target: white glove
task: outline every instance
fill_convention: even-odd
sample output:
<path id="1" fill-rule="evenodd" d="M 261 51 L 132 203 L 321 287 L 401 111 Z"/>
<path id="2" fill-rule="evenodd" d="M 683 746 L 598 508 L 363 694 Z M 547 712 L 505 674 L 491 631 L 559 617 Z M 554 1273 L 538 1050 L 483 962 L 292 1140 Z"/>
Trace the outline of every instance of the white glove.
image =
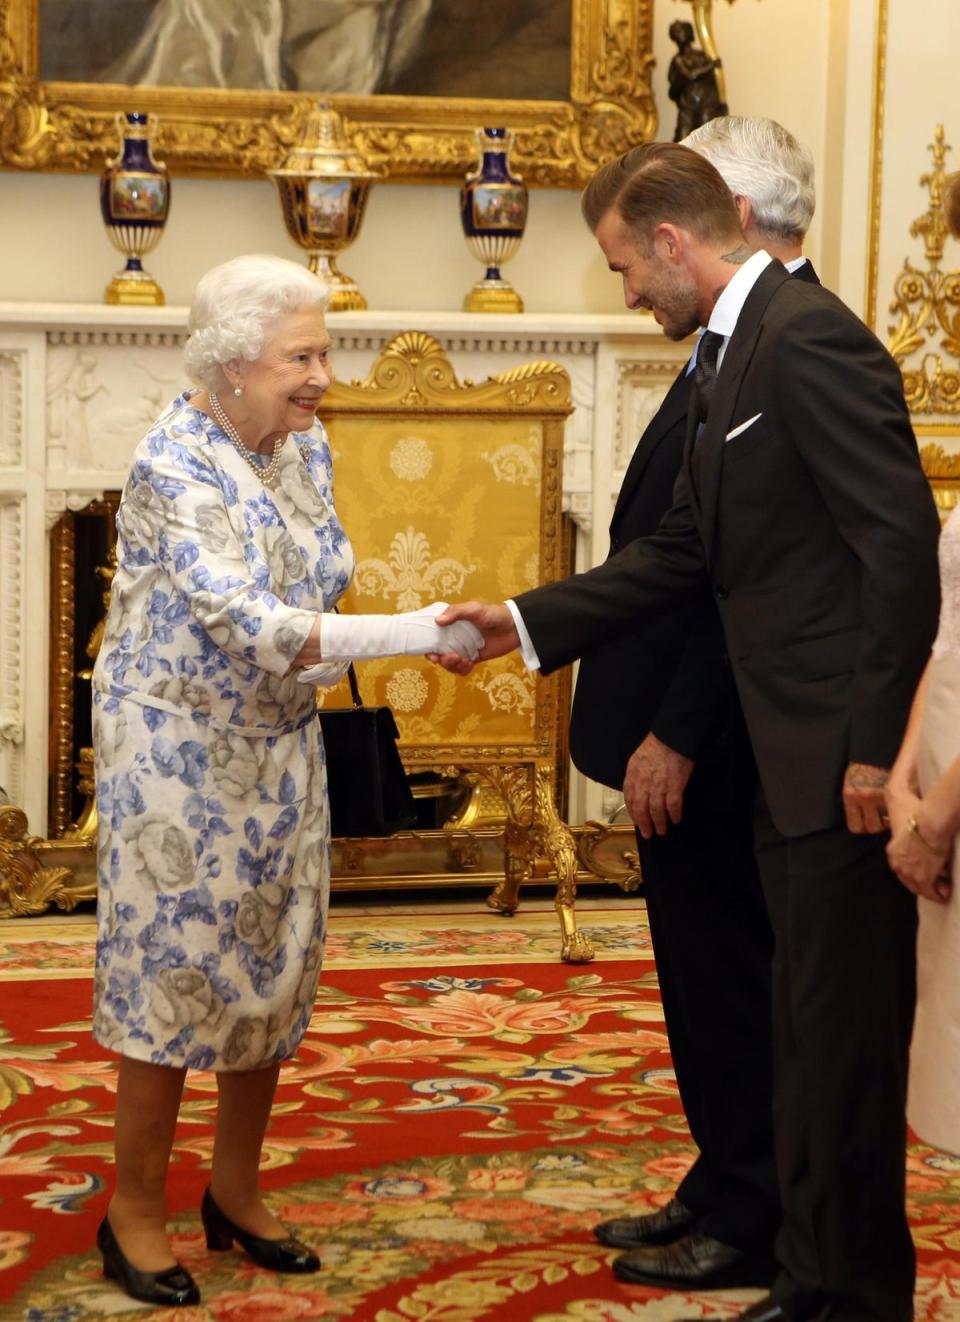
<path id="1" fill-rule="evenodd" d="M 320 687 L 333 687 L 343 678 L 349 667 L 349 661 L 335 662 L 328 662 L 324 661 L 300 671 L 297 676 L 298 682 L 313 684 Z"/>
<path id="2" fill-rule="evenodd" d="M 446 609 L 446 603 L 436 602 L 420 610 L 393 615 L 346 615 L 325 613 L 321 616 L 320 635 L 321 654 L 325 662 L 357 660 L 402 655 L 421 655 L 432 652 L 457 654 L 470 661 L 475 660 L 484 643 L 483 635 L 469 621 L 456 621 L 452 625 L 440 627 L 434 623 L 435 618 Z"/>

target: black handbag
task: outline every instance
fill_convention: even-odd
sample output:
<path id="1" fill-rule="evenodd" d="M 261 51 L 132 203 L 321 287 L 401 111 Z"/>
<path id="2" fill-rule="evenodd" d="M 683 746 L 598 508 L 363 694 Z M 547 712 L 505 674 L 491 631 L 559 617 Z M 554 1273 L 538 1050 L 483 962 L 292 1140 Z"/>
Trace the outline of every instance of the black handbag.
<path id="1" fill-rule="evenodd" d="M 318 715 L 325 747 L 332 836 L 385 836 L 415 826 L 417 818 L 415 804 L 397 746 L 399 734 L 391 707 L 365 707 L 362 701 L 352 662 L 348 672 L 353 708 L 320 709 Z"/>

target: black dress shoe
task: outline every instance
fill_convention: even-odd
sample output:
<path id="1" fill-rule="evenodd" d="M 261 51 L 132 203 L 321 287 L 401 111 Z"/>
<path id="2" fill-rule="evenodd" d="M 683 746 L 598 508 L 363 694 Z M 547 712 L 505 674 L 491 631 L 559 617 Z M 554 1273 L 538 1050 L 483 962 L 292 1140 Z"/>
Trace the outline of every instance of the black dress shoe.
<path id="1" fill-rule="evenodd" d="M 217 1205 L 208 1187 L 203 1195 L 201 1214 L 208 1249 L 220 1251 L 229 1250 L 236 1240 L 254 1262 L 269 1270 L 291 1273 L 312 1273 L 320 1269 L 321 1264 L 316 1252 L 291 1236 L 278 1240 L 257 1236 L 244 1230 L 229 1219 Z"/>
<path id="2" fill-rule="evenodd" d="M 613 1270 L 618 1279 L 633 1284 L 692 1289 L 715 1289 L 769 1285 L 776 1274 L 776 1265 L 768 1256 L 753 1255 L 724 1243 L 700 1231 L 693 1232 L 669 1244 L 635 1249 L 620 1256 L 613 1262 Z"/>
<path id="3" fill-rule="evenodd" d="M 607 1220 L 595 1226 L 593 1232 L 598 1241 L 606 1246 L 628 1250 L 645 1246 L 671 1243 L 689 1233 L 695 1226 L 699 1217 L 674 1196 L 667 1204 L 654 1213 L 635 1217 Z"/>
<path id="4" fill-rule="evenodd" d="M 97 1231 L 97 1245 L 102 1255 L 104 1276 L 118 1281 L 127 1294 L 134 1299 L 160 1306 L 188 1306 L 200 1303 L 200 1292 L 191 1274 L 179 1265 L 155 1273 L 142 1271 L 132 1266 L 123 1253 L 108 1221 L 105 1217 Z"/>

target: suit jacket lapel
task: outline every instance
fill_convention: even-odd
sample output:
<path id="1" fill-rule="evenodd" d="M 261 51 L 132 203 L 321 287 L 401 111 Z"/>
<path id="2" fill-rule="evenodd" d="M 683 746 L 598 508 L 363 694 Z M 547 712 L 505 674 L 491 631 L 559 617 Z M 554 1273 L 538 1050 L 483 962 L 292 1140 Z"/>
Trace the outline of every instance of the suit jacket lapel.
<path id="1" fill-rule="evenodd" d="M 627 466 L 611 519 L 610 532 L 612 537 L 618 520 L 622 515 L 640 482 L 654 452 L 670 431 L 687 413 L 691 381 L 686 376 L 686 364 L 668 391 L 658 411 L 645 430 Z"/>
<path id="2" fill-rule="evenodd" d="M 743 378 L 758 341 L 766 308 L 778 288 L 792 277 L 779 262 L 773 261 L 764 270 L 748 295 L 726 349 L 710 404 L 710 412 L 702 433 L 696 443 L 703 447 L 700 463 L 700 487 L 698 503 L 702 538 L 708 558 L 712 555 L 717 506 L 725 449 L 725 438 L 730 426 Z"/>

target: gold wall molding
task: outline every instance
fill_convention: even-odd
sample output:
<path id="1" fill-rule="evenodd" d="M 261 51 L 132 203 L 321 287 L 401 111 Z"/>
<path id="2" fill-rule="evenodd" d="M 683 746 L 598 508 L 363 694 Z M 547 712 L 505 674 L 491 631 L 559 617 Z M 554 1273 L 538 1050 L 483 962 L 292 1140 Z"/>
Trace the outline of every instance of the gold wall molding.
<path id="1" fill-rule="evenodd" d="M 873 83 L 871 160 L 867 247 L 867 281 L 865 319 L 868 326 L 875 328 L 877 323 L 878 284 L 882 210 L 883 156 L 889 16 L 889 0 L 878 0 Z"/>
<path id="2" fill-rule="evenodd" d="M 328 98 L 345 120 L 352 143 L 374 168 L 384 168 L 395 178 L 426 181 L 462 175 L 476 157 L 474 130 L 482 124 L 507 124 L 515 130 L 514 163 L 530 184 L 580 187 L 600 163 L 656 135 L 657 117 L 651 87 L 653 0 L 572 0 L 570 97 L 564 101 L 487 100 L 464 98 L 336 95 Z M 219 176 L 257 176 L 275 164 L 297 140 L 316 97 L 302 94 L 211 89 L 139 87 L 134 91 L 119 85 L 39 81 L 39 0 L 0 0 L 0 165 L 19 169 L 97 171 L 116 147 L 115 113 L 135 106 L 161 116 L 155 147 L 176 173 Z"/>
<path id="3" fill-rule="evenodd" d="M 933 159 L 933 168 L 920 175 L 920 184 L 929 190 L 929 207 L 911 224 L 910 235 L 924 241 L 926 270 L 914 266 L 908 257 L 896 280 L 889 312 L 899 318 L 896 324 L 888 328 L 890 352 L 901 367 L 907 403 L 912 414 L 960 414 L 960 327 L 960 270 L 941 271 L 948 231 L 943 203 L 947 173 L 945 167 L 947 153 L 953 149 L 946 143 L 943 125 L 938 125 L 929 148 Z M 922 358 L 914 367 L 907 362 L 919 354 Z M 955 361 L 946 363 L 938 347 Z"/>

